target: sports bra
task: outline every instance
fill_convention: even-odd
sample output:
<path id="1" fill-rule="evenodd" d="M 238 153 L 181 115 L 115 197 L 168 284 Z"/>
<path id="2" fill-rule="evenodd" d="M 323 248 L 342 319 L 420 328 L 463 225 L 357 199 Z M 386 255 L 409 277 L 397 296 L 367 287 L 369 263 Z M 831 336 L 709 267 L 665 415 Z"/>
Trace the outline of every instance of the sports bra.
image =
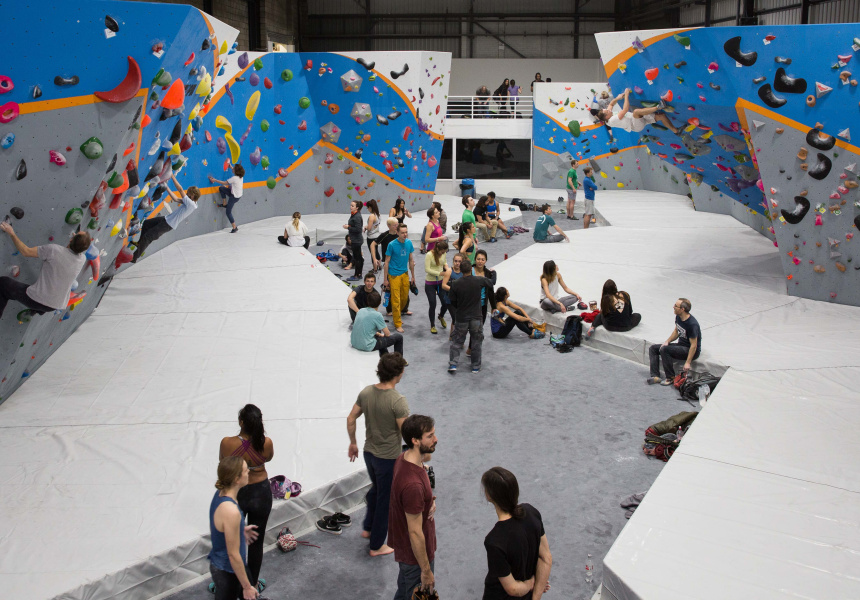
<path id="1" fill-rule="evenodd" d="M 232 452 L 229 456 L 237 456 L 241 457 L 245 454 L 251 460 L 258 464 L 252 466 L 249 463 L 249 471 L 258 471 L 264 469 L 266 460 L 262 455 L 253 448 L 251 441 L 241 438 L 241 436 L 235 436 L 241 440 L 241 445 Z"/>

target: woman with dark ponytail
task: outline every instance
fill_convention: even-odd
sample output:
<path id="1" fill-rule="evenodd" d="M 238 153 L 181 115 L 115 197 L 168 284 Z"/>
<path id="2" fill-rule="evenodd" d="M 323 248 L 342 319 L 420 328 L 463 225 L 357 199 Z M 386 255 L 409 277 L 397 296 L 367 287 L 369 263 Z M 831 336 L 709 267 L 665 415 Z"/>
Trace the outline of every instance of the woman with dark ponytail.
<path id="1" fill-rule="evenodd" d="M 499 520 L 483 542 L 487 553 L 488 571 L 485 581 L 483 600 L 503 600 L 526 597 L 538 600 L 550 589 L 548 582 L 552 564 L 552 558 L 540 514 L 531 504 L 520 504 L 518 482 L 513 473 L 501 467 L 494 467 L 482 474 L 481 483 L 485 497 L 495 508 Z"/>
<path id="2" fill-rule="evenodd" d="M 259 536 L 248 548 L 248 569 L 251 583 L 261 591 L 265 586 L 265 581 L 259 578 L 262 561 L 266 526 L 272 506 L 272 495 L 265 464 L 273 459 L 274 452 L 272 440 L 265 436 L 262 414 L 259 408 L 252 404 L 247 404 L 239 412 L 238 418 L 240 429 L 240 435 L 222 438 L 220 449 L 220 459 L 227 457 L 241 457 L 249 466 L 248 482 L 238 493 L 238 505 L 247 518 L 249 525 L 255 525 Z"/>

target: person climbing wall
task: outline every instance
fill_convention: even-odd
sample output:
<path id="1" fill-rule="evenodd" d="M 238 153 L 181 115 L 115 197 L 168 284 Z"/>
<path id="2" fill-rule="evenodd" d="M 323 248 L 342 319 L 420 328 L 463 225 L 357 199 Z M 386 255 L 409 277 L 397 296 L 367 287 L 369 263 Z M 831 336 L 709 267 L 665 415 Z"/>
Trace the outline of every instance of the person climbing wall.
<path id="1" fill-rule="evenodd" d="M 220 181 L 209 175 L 209 182 L 220 184 L 219 191 L 221 198 L 227 202 L 218 206 L 226 208 L 226 215 L 232 226 L 231 234 L 237 232 L 238 228 L 233 217 L 232 210 L 233 206 L 240 200 L 243 194 L 243 179 L 245 174 L 245 170 L 241 164 L 236 164 L 233 168 L 233 176 L 225 181 Z"/>

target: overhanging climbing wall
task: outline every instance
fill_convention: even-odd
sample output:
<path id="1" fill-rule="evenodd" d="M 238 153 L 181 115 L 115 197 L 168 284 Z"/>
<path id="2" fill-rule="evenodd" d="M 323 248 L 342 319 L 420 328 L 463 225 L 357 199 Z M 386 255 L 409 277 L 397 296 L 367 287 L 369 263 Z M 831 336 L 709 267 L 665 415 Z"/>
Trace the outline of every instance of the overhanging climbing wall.
<path id="1" fill-rule="evenodd" d="M 632 89 L 631 105 L 651 106 L 663 99 L 667 114 L 681 131 L 677 136 L 661 125 L 651 125 L 642 132 L 640 140 L 654 155 L 685 172 L 697 210 L 729 214 L 775 240 L 781 252 L 789 294 L 860 306 L 860 256 L 852 239 L 860 226 L 857 176 L 860 148 L 851 144 L 851 130 L 860 131 L 860 112 L 857 80 L 851 72 L 860 51 L 860 24 L 735 28 L 729 27 L 608 33 L 596 35 L 612 90 Z"/>
<path id="2" fill-rule="evenodd" d="M 83 228 L 95 237 L 86 266 L 77 279 L 70 305 L 64 310 L 30 318 L 11 302 L 0 322 L 0 402 L 25 381 L 95 308 L 105 289 L 98 279 L 132 256 L 128 244 L 136 239 L 136 224 L 171 210 L 164 202 L 170 175 L 176 174 L 183 187 L 198 186 L 204 194 L 197 209 L 180 227 L 150 246 L 149 255 L 175 240 L 223 228 L 227 223 L 208 178 L 228 179 L 230 163 L 239 162 L 246 168 L 245 195 L 233 212 L 240 223 L 299 212 L 347 212 L 349 200 L 377 199 L 385 210 L 400 196 L 419 209 L 429 205 L 435 185 L 444 127 L 451 55 L 442 53 L 370 53 L 353 56 L 323 53 L 247 55 L 234 49 L 237 31 L 188 6 L 123 2 L 19 2 L 0 2 L 7 19 L 7 51 L 27 60 L 7 61 L 0 73 L 0 167 L 6 178 L 0 215 L 6 215 L 26 245 L 66 244 L 71 234 Z M 0 273 L 30 284 L 39 275 L 40 261 L 20 257 L 5 234 L 0 237 Z"/>

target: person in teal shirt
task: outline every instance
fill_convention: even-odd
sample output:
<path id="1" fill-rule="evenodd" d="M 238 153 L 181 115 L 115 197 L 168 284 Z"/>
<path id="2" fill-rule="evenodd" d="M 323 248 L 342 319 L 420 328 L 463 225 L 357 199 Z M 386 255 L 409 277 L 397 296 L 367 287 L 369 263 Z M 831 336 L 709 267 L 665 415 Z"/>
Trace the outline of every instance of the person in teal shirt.
<path id="1" fill-rule="evenodd" d="M 567 219 L 578 220 L 574 213 L 575 208 L 576 192 L 578 185 L 578 177 L 576 169 L 577 161 L 572 159 L 571 166 L 567 174 L 566 180 L 567 202 Z"/>
<path id="2" fill-rule="evenodd" d="M 368 306 L 359 310 L 352 327 L 351 338 L 351 345 L 358 350 L 368 352 L 376 350 L 382 355 L 387 354 L 389 346 L 394 346 L 395 351 L 403 355 L 403 336 L 399 333 L 391 334 L 386 325 L 384 317 L 378 312 L 378 308 L 381 303 L 381 297 L 378 291 L 374 290 L 366 295 Z"/>
<path id="3" fill-rule="evenodd" d="M 551 243 L 565 241 L 570 241 L 567 236 L 555 222 L 551 216 L 552 210 L 549 204 L 544 204 L 541 208 L 542 215 L 537 219 L 533 235 L 534 241 L 540 243 Z M 558 234 L 548 234 L 549 227 L 554 227 Z"/>

